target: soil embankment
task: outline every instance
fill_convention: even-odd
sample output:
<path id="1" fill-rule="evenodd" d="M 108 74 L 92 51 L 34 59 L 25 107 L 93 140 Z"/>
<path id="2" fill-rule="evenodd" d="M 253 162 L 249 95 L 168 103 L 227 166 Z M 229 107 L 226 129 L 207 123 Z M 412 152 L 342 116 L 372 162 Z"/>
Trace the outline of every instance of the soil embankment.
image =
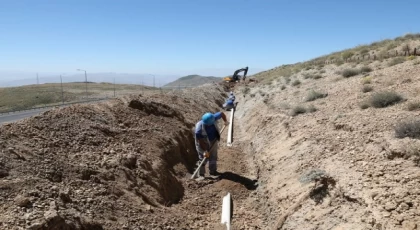
<path id="1" fill-rule="evenodd" d="M 1 170 L 0 195 L 2 199 L 0 225 L 1 229 L 183 229 L 221 229 L 220 221 L 222 196 L 231 191 L 235 204 L 236 227 L 261 227 L 258 214 L 252 210 L 252 197 L 257 187 L 256 176 L 251 172 L 238 142 L 233 149 L 225 147 L 225 137 L 219 151 L 219 171 L 224 173 L 218 181 L 209 179 L 199 182 L 188 179 L 194 169 L 197 159 L 192 130 L 196 122 L 205 111 L 219 111 L 226 93 L 220 86 L 208 85 L 200 88 L 164 94 L 136 95 L 121 98 L 110 102 L 87 105 L 79 105 L 53 110 L 20 122 L 0 126 L 0 166 Z"/>

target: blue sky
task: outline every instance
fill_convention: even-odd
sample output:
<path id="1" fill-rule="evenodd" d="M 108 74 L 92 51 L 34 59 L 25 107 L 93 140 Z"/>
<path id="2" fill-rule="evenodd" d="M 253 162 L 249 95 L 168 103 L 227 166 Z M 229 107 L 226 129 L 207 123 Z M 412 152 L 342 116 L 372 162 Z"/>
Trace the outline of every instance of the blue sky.
<path id="1" fill-rule="evenodd" d="M 231 74 L 234 70 L 248 65 L 252 72 L 271 68 L 279 65 L 302 61 L 335 51 L 383 39 L 396 37 L 408 33 L 420 33 L 420 0 L 354 0 L 350 1 L 328 0 L 173 0 L 54 0 L 0 0 L 0 78 L 5 78 L 16 73 L 72 73 L 78 68 L 84 68 L 90 72 L 149 73 L 160 75 L 181 75 L 190 74 L 217 75 L 221 76 Z"/>

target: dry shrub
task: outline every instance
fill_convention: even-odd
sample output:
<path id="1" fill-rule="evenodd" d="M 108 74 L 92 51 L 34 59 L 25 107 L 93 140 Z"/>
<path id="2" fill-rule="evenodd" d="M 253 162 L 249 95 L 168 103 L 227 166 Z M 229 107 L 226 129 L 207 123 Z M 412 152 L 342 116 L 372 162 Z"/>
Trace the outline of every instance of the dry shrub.
<path id="1" fill-rule="evenodd" d="M 362 102 L 359 106 L 362 110 L 366 109 L 370 107 L 369 103 L 365 102 Z"/>
<path id="2" fill-rule="evenodd" d="M 365 93 L 373 91 L 373 87 L 368 85 L 364 85 L 362 88 L 362 92 Z"/>
<path id="3" fill-rule="evenodd" d="M 354 53 L 350 51 L 347 51 L 342 53 L 342 57 L 345 61 L 346 60 L 350 58 L 354 55 Z"/>
<path id="4" fill-rule="evenodd" d="M 341 74 L 343 77 L 347 78 L 358 75 L 360 73 L 359 70 L 355 69 L 346 69 L 342 71 Z"/>
<path id="5" fill-rule="evenodd" d="M 320 98 L 324 98 L 328 96 L 328 94 L 326 93 L 322 93 L 312 90 L 308 93 L 308 94 L 306 98 L 305 97 L 305 101 L 313 101 Z"/>
<path id="6" fill-rule="evenodd" d="M 415 139 L 420 139 L 420 120 L 408 120 L 406 121 L 402 121 L 397 124 L 395 128 L 395 136 L 398 138 L 403 138 L 407 137 Z"/>
<path id="7" fill-rule="evenodd" d="M 412 56 L 407 57 L 407 60 L 411 61 L 412 60 L 416 59 L 416 56 L 410 55 Z"/>
<path id="8" fill-rule="evenodd" d="M 292 116 L 297 116 L 297 115 L 306 113 L 307 111 L 305 107 L 301 106 L 298 105 L 298 106 L 293 107 L 291 113 Z"/>
<path id="9" fill-rule="evenodd" d="M 299 85 L 302 83 L 298 80 L 296 80 L 292 82 L 292 85 L 295 86 Z"/>
<path id="10" fill-rule="evenodd" d="M 372 71 L 372 68 L 371 68 L 367 66 L 364 66 L 360 68 L 360 73 L 367 73 Z"/>
<path id="11" fill-rule="evenodd" d="M 409 111 L 413 111 L 418 110 L 420 109 L 420 102 L 410 102 L 407 104 L 407 108 L 405 108 Z"/>
<path id="12" fill-rule="evenodd" d="M 313 105 L 309 105 L 307 109 L 307 112 L 312 113 L 317 111 L 317 108 Z"/>
<path id="13" fill-rule="evenodd" d="M 408 44 L 404 44 L 406 45 L 403 45 L 401 50 L 404 52 L 409 52 L 410 50 L 410 46 Z"/>
<path id="14" fill-rule="evenodd" d="M 340 60 L 336 61 L 335 64 L 336 66 L 340 66 L 344 64 L 344 61 Z"/>
<path id="15" fill-rule="evenodd" d="M 376 108 L 382 108 L 390 106 L 398 103 L 402 101 L 403 99 L 404 98 L 395 92 L 387 91 L 383 92 L 379 92 L 375 94 L 370 98 L 370 105 Z"/>
<path id="16" fill-rule="evenodd" d="M 246 87 L 242 89 L 242 93 L 245 95 L 249 93 L 250 92 L 250 88 L 248 87 Z"/>
<path id="17" fill-rule="evenodd" d="M 395 57 L 397 58 L 393 58 L 388 64 L 388 66 L 393 66 L 404 62 L 406 60 L 402 57 Z"/>
<path id="18" fill-rule="evenodd" d="M 368 76 L 367 76 L 362 79 L 362 83 L 363 85 L 368 84 L 370 84 L 372 80 L 372 77 Z"/>

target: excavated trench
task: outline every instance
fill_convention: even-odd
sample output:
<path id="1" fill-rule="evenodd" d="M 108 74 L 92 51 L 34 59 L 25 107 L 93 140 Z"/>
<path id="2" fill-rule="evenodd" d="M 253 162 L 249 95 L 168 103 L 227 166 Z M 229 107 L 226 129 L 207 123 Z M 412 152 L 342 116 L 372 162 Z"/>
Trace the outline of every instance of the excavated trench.
<path id="1" fill-rule="evenodd" d="M 190 229 L 200 228 L 220 229 L 221 200 L 229 191 L 235 201 L 234 217 L 238 220 L 233 226 L 258 228 L 260 216 L 254 209 L 257 185 L 257 176 L 244 155 L 240 139 L 235 140 L 235 145 L 231 148 L 225 147 L 226 140 L 224 132 L 219 151 L 219 171 L 223 173 L 218 180 L 208 178 L 202 182 L 188 179 L 196 167 L 197 157 L 192 129 L 203 112 L 219 110 L 226 92 L 219 86 L 208 86 L 204 88 L 183 91 L 182 95 L 172 94 L 141 95 L 122 98 L 114 101 L 92 105 L 79 105 L 53 110 L 25 121 L 6 125 L 0 127 L 0 163 L 2 175 L 0 186 L 0 195 L 5 202 L 1 203 L 2 214 L 0 220 L 0 229 L 12 229 L 17 226 L 32 229 Z"/>

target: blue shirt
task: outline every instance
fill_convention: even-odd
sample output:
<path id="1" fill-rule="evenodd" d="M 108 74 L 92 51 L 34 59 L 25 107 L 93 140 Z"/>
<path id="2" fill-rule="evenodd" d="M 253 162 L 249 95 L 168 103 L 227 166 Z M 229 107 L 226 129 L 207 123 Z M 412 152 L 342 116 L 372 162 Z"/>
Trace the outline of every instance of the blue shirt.
<path id="1" fill-rule="evenodd" d="M 213 141 L 217 138 L 218 134 L 218 132 L 215 126 L 217 124 L 209 125 L 211 126 L 204 125 L 203 125 L 202 121 L 200 121 L 196 124 L 195 135 L 196 139 L 204 138 L 208 138 L 210 140 L 208 141 Z M 214 116 L 216 121 L 222 118 L 221 112 L 218 112 L 212 115 Z M 207 136 L 204 135 L 202 131 L 202 127 L 204 126 L 205 130 L 205 131 L 207 134 Z"/>

